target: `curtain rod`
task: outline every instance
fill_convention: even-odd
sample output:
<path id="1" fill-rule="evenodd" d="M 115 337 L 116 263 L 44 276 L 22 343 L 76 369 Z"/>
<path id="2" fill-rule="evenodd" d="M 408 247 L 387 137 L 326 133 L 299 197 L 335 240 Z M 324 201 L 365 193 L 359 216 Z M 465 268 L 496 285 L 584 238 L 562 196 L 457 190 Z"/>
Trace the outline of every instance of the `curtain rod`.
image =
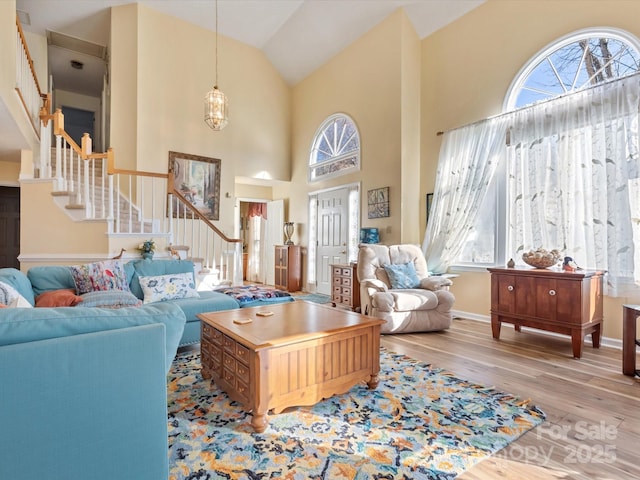
<path id="1" fill-rule="evenodd" d="M 550 98 L 526 105 L 516 109 L 478 120 L 456 127 L 446 130 L 436 132 L 436 136 L 440 136 L 445 133 L 491 120 L 539 106 L 564 97 L 589 91 L 610 84 L 627 80 L 631 80 L 635 77 L 640 77 L 640 72 L 635 73 L 624 77 L 614 79 L 575 91 L 569 92 Z"/>

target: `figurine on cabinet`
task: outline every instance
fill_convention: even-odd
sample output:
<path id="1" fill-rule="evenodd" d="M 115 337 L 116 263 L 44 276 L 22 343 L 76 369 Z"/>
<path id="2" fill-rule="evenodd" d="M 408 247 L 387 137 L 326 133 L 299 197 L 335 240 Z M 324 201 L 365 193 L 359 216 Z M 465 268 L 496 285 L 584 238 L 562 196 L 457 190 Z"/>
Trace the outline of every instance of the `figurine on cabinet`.
<path id="1" fill-rule="evenodd" d="M 581 270 L 581 269 L 571 257 L 565 256 L 563 262 L 562 269 L 565 271 L 573 272 L 577 270 Z"/>

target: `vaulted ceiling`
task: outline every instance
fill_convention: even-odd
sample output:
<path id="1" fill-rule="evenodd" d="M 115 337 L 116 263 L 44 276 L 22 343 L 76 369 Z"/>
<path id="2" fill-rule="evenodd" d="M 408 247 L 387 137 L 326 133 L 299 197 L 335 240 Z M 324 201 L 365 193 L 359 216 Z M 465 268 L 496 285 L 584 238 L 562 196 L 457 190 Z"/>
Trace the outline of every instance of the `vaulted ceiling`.
<path id="1" fill-rule="evenodd" d="M 486 0 L 218 0 L 218 29 L 219 33 L 260 49 L 290 85 L 294 85 L 397 9 L 404 8 L 418 35 L 423 38 L 482 4 Z M 109 42 L 109 7 L 132 3 L 126 0 L 15 0 L 25 30 L 44 35 L 64 34 L 61 40 L 79 39 L 105 48 Z M 93 55 L 79 53 L 73 46 L 56 46 L 56 40 L 51 38 L 49 50 L 50 71 L 56 80 L 56 88 L 97 96 L 102 86 L 103 65 Z M 211 30 L 215 30 L 215 2 L 211 0 L 141 0 L 141 4 Z M 73 59 L 84 64 L 83 73 L 71 66 Z"/>

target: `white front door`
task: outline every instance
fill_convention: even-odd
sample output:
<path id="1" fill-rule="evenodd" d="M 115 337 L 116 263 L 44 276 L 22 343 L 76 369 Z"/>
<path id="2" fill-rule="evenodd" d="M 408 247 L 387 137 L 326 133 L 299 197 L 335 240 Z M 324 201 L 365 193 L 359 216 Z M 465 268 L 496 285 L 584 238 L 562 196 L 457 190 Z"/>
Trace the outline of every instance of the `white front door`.
<path id="1" fill-rule="evenodd" d="M 348 257 L 348 197 L 349 191 L 346 187 L 318 194 L 317 230 L 317 250 L 316 261 L 317 283 L 317 293 L 331 295 L 331 264 L 347 263 Z"/>

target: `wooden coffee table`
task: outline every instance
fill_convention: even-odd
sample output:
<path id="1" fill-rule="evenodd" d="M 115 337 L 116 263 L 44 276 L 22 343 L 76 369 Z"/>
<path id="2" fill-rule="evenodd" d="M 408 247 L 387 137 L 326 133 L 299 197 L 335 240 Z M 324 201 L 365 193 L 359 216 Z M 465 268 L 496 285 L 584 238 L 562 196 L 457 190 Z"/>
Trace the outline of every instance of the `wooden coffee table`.
<path id="1" fill-rule="evenodd" d="M 251 424 L 256 432 L 263 432 L 267 425 L 267 412 L 281 413 L 286 407 L 312 405 L 325 398 L 345 392 L 360 381 L 366 381 L 370 389 L 377 388 L 379 368 L 380 325 L 385 321 L 357 313 L 303 301 L 282 304 L 200 314 L 201 326 L 201 354 L 202 374 L 205 379 L 213 379 L 232 399 L 241 403 L 253 416 Z M 272 316 L 258 316 L 262 312 L 273 312 Z M 243 324 L 237 323 L 248 319 L 252 321 Z"/>

